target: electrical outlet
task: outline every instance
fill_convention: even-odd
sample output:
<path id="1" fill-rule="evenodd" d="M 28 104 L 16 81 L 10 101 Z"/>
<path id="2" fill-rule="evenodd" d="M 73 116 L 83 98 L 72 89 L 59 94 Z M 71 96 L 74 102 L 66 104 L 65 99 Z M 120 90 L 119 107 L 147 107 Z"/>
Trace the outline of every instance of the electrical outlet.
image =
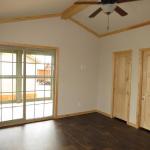
<path id="1" fill-rule="evenodd" d="M 84 72 L 85 70 L 86 72 L 86 65 L 82 64 L 80 66 L 80 71 Z"/>
<path id="2" fill-rule="evenodd" d="M 78 107 L 82 106 L 81 105 L 80 101 L 79 103 L 78 101 Z"/>
<path id="3" fill-rule="evenodd" d="M 80 71 L 84 71 L 84 65 L 82 63 L 80 66 Z"/>

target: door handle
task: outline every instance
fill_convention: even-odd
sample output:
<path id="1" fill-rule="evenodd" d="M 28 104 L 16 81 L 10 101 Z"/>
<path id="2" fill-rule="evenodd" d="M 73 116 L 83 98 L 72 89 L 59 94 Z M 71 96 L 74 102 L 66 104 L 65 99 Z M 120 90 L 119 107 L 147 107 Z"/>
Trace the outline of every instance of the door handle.
<path id="1" fill-rule="evenodd" d="M 142 96 L 142 101 L 146 100 L 145 99 L 145 96 Z"/>

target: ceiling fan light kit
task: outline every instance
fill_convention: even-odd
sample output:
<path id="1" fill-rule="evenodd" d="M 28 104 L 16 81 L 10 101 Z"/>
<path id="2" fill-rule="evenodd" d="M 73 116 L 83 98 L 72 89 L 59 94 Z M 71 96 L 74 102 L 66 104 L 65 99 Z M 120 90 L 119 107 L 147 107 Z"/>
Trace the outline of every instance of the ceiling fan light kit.
<path id="1" fill-rule="evenodd" d="M 95 11 L 88 17 L 93 18 L 95 17 L 102 11 L 108 15 L 109 15 L 115 11 L 117 13 L 121 16 L 124 17 L 122 16 L 126 16 L 129 14 L 119 6 L 117 4 L 130 2 L 139 1 L 141 0 L 100 0 L 94 1 L 90 0 L 92 1 L 81 1 L 75 2 L 75 5 L 86 5 L 84 4 L 89 5 L 100 5 L 100 8 L 99 8 Z"/>
<path id="2" fill-rule="evenodd" d="M 113 13 L 116 8 L 117 7 L 116 4 L 102 4 L 101 7 L 104 13 L 108 14 L 108 15 L 112 13 L 112 11 Z"/>

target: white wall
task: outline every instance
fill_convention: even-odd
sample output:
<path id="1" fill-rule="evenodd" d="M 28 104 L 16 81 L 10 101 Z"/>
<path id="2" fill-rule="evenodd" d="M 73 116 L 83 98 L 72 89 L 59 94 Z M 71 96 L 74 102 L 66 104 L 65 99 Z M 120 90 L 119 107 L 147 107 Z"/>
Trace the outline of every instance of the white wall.
<path id="1" fill-rule="evenodd" d="M 91 34 L 86 32 L 82 29 L 73 23 L 69 21 L 65 21 L 58 18 L 51 19 L 45 19 L 33 21 L 17 22 L 19 23 L 1 24 L 0 27 L 0 42 L 13 42 L 30 44 L 51 46 L 55 47 L 59 47 L 60 51 L 59 66 L 59 87 L 58 110 L 58 114 L 66 114 L 85 111 L 96 109 L 97 87 L 97 80 L 98 74 L 97 67 L 98 63 L 97 50 L 98 42 L 96 37 L 91 35 Z"/>
<path id="2" fill-rule="evenodd" d="M 87 32 L 80 28 L 80 27 L 69 21 L 65 21 L 58 18 L 52 19 L 45 19 L 33 21 L 28 21 L 15 23 L 3 24 L 0 25 L 0 41 L 9 42 L 25 43 L 30 44 L 42 45 L 55 46 L 60 48 L 60 52 L 59 79 L 59 87 L 58 110 L 59 114 L 67 114 L 76 112 L 80 112 L 90 110 L 97 109 L 110 114 L 111 112 L 112 90 L 112 51 L 118 51 L 131 49 L 133 50 L 132 67 L 132 77 L 130 118 L 130 122 L 135 123 L 136 121 L 136 108 L 137 104 L 138 84 L 138 52 L 140 48 L 150 47 L 150 26 L 145 27 L 114 35 L 99 39 Z M 83 67 L 87 68 L 81 71 Z"/>
<path id="3" fill-rule="evenodd" d="M 130 117 L 130 122 L 132 123 L 136 123 L 136 113 L 137 107 L 136 109 L 137 104 L 138 88 L 138 69 L 139 61 L 138 63 L 139 57 L 139 49 L 144 48 L 150 48 L 150 26 L 145 26 L 147 27 L 140 28 L 126 32 L 125 32 L 111 36 L 110 36 L 100 39 L 100 45 L 99 43 L 100 48 L 99 55 L 99 76 L 98 97 L 98 102 L 97 109 L 98 109 L 104 112 L 111 114 L 112 91 L 112 53 L 115 51 L 127 50 L 131 49 L 133 50 L 132 65 L 132 75 L 131 92 L 131 96 Z"/>

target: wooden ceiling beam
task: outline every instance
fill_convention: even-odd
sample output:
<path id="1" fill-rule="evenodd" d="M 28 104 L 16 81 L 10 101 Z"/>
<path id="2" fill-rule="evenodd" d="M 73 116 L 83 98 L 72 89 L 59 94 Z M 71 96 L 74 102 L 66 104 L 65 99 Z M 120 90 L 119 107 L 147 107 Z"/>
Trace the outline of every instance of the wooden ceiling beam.
<path id="1" fill-rule="evenodd" d="M 85 5 L 80 5 L 82 6 L 77 5 L 73 5 L 67 9 L 62 13 L 62 17 L 60 18 L 65 19 L 69 19 L 70 18 L 81 11 L 87 8 L 89 6 Z"/>
<path id="2" fill-rule="evenodd" d="M 50 14 L 42 15 L 32 16 L 18 17 L 13 17 L 0 19 L 0 24 L 7 23 L 15 22 L 24 21 L 32 20 L 41 19 L 49 18 L 56 17 L 60 17 L 61 15 L 61 13 L 58 13 L 54 14 Z"/>
<path id="3" fill-rule="evenodd" d="M 118 34 L 122 32 L 126 32 L 130 30 L 136 29 L 142 27 L 150 25 L 150 20 L 137 24 L 133 25 L 127 27 L 112 31 L 112 32 L 103 33 L 101 34 L 95 31 L 89 27 L 77 20 L 73 18 L 70 18 L 70 20 L 84 29 L 88 32 L 94 35 L 99 38 L 101 38 L 112 35 Z"/>
<path id="4" fill-rule="evenodd" d="M 90 6 L 90 5 L 87 4 L 83 5 L 85 4 L 81 5 L 77 5 L 73 4 L 73 5 L 66 9 L 62 14 L 61 18 L 64 19 L 68 19 L 80 12 Z M 85 0 L 88 1 L 92 1 L 92 0 Z M 77 0 L 80 1 L 84 1 L 82 0 Z M 97 1 L 98 0 L 94 0 L 93 1 Z"/>
<path id="5" fill-rule="evenodd" d="M 101 34 L 100 33 L 99 38 L 100 38 L 112 35 L 117 34 L 122 32 L 126 32 L 130 30 L 136 29 L 142 27 L 150 25 L 150 20 L 147 21 L 133 25 L 123 28 L 110 32 Z"/>

